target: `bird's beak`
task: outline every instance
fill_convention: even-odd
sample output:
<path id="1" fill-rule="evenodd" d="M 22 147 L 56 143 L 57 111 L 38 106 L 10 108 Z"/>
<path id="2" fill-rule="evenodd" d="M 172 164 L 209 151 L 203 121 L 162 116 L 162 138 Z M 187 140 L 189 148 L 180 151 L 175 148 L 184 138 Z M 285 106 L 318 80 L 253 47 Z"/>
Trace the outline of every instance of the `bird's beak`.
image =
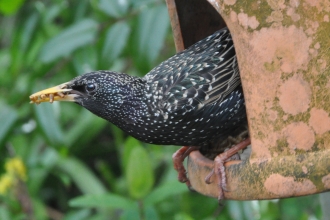
<path id="1" fill-rule="evenodd" d="M 42 102 L 48 102 L 52 103 L 54 101 L 64 101 L 75 102 L 75 99 L 73 99 L 79 95 L 71 93 L 69 92 L 73 90 L 69 88 L 68 87 L 69 82 L 66 83 L 64 83 L 57 86 L 46 89 L 33 94 L 29 97 L 31 101 L 29 102 L 32 103 L 39 104 Z"/>

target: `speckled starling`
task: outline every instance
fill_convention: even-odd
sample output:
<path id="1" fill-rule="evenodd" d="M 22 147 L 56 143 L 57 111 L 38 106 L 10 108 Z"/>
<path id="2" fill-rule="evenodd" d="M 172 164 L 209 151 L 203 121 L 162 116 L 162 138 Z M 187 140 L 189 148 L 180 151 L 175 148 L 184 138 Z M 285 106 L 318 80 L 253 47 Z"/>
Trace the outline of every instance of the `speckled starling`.
<path id="1" fill-rule="evenodd" d="M 245 105 L 236 56 L 232 38 L 228 29 L 224 28 L 163 62 L 141 78 L 111 71 L 96 71 L 79 76 L 64 84 L 41 91 L 30 96 L 31 102 L 36 103 L 48 101 L 73 101 L 87 109 L 98 116 L 103 118 L 114 124 L 132 136 L 144 142 L 163 145 L 180 145 L 189 146 L 175 155 L 175 165 L 179 172 L 179 179 L 183 182 L 187 180 L 183 166 L 180 161 L 192 150 L 198 149 L 206 151 L 212 148 L 216 142 L 234 139 L 247 131 L 247 123 Z M 223 173 L 216 171 L 220 179 L 221 177 L 225 189 L 225 177 Z M 222 146 L 219 153 L 225 151 Z"/>

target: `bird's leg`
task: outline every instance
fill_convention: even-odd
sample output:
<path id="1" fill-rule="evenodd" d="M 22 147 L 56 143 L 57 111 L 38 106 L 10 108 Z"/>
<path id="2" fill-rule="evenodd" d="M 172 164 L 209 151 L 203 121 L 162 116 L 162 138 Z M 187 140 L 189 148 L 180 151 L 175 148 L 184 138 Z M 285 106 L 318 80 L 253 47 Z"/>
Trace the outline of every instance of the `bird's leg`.
<path id="1" fill-rule="evenodd" d="M 218 155 L 214 160 L 214 169 L 206 176 L 205 181 L 205 182 L 209 184 L 210 183 L 210 179 L 213 174 L 215 174 L 219 184 L 219 194 L 218 199 L 219 201 L 223 199 L 224 197 L 223 191 L 227 191 L 226 179 L 224 163 L 239 151 L 245 148 L 251 143 L 250 138 L 247 138 L 238 144 L 232 147 L 228 150 Z"/>
<path id="2" fill-rule="evenodd" d="M 174 166 L 174 168 L 178 173 L 178 180 L 183 183 L 185 182 L 186 184 L 189 188 L 191 187 L 190 183 L 186 174 L 186 170 L 183 164 L 184 159 L 190 154 L 190 152 L 194 151 L 199 149 L 199 147 L 195 147 L 191 146 L 192 147 L 187 146 L 183 146 L 172 155 L 173 162 Z"/>

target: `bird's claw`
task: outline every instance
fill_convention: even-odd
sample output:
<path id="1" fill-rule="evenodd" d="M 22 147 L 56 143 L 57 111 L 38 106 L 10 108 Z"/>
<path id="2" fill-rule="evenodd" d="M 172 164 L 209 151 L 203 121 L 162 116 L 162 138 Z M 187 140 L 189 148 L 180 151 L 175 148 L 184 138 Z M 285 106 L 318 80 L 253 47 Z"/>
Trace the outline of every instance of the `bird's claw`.
<path id="1" fill-rule="evenodd" d="M 205 177 L 205 181 L 208 185 L 209 184 L 211 183 L 210 178 L 215 174 L 218 181 L 218 187 L 219 191 L 218 200 L 219 202 L 224 199 L 224 192 L 230 192 L 227 187 L 224 163 L 230 160 L 238 151 L 243 149 L 249 145 L 251 142 L 249 137 L 238 144 L 234 146 L 226 151 L 218 155 L 214 160 L 214 167 L 210 173 Z"/>
<path id="2" fill-rule="evenodd" d="M 188 179 L 186 170 L 183 164 L 184 159 L 188 156 L 190 152 L 199 149 L 195 147 L 182 146 L 184 147 L 182 147 L 172 155 L 173 162 L 174 168 L 178 173 L 178 180 L 183 183 L 186 183 L 189 189 L 191 186 L 189 179 Z"/>

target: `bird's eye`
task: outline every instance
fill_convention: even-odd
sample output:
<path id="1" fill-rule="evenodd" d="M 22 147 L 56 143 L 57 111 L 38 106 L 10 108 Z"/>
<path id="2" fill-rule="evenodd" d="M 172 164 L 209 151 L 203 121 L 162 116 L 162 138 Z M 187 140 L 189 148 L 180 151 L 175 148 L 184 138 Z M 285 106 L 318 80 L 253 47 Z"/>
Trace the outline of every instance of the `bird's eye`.
<path id="1" fill-rule="evenodd" d="M 86 88 L 86 91 L 91 92 L 95 91 L 96 89 L 96 85 L 93 83 L 88 83 L 85 88 Z"/>

